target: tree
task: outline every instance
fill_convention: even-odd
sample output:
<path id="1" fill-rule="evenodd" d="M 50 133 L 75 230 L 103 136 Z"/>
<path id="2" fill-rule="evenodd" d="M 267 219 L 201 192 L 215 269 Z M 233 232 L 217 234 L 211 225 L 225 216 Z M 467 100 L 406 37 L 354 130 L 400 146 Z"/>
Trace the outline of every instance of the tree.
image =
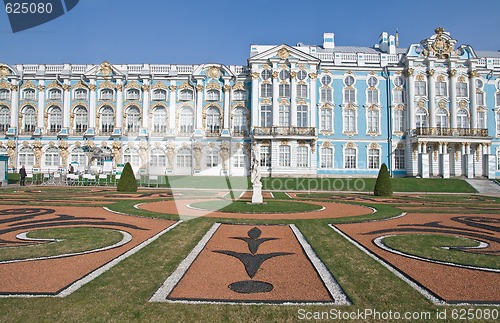
<path id="1" fill-rule="evenodd" d="M 391 178 L 386 165 L 384 162 L 381 167 L 375 184 L 374 193 L 375 196 L 390 196 L 393 194 L 392 187 Z"/>
<path id="2" fill-rule="evenodd" d="M 127 162 L 125 165 L 118 183 L 117 186 L 117 191 L 122 192 L 136 192 L 138 187 L 137 184 L 131 165 Z"/>

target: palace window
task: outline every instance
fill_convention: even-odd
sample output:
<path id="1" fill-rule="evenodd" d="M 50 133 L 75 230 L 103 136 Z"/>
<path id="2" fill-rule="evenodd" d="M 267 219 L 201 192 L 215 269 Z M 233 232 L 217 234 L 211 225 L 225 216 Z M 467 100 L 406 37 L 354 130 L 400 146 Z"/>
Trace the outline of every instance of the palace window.
<path id="1" fill-rule="evenodd" d="M 379 133 L 379 118 L 380 120 L 379 114 L 379 110 L 373 109 L 369 109 L 367 115 L 367 129 L 368 133 Z"/>
<path id="2" fill-rule="evenodd" d="M 55 147 L 49 147 L 45 152 L 45 165 L 50 167 L 51 166 L 59 166 L 60 164 L 59 149 Z"/>
<path id="3" fill-rule="evenodd" d="M 354 103 L 356 99 L 356 91 L 354 88 L 350 87 L 344 89 L 344 103 Z"/>
<path id="4" fill-rule="evenodd" d="M 184 101 L 192 101 L 194 99 L 194 95 L 192 90 L 185 89 L 180 91 L 179 100 Z"/>
<path id="5" fill-rule="evenodd" d="M 111 89 L 102 89 L 100 93 L 100 99 L 103 100 L 113 100 L 114 96 L 114 91 Z"/>
<path id="6" fill-rule="evenodd" d="M 272 84 L 267 83 L 263 83 L 262 85 L 261 83 L 261 97 L 268 98 L 272 97 Z"/>
<path id="7" fill-rule="evenodd" d="M 8 107 L 4 106 L 0 106 L 0 132 L 6 132 L 8 129 L 10 125 L 10 110 Z"/>
<path id="8" fill-rule="evenodd" d="M 458 97 L 467 97 L 468 95 L 467 83 L 462 82 L 458 82 L 456 85 L 457 98 Z"/>
<path id="9" fill-rule="evenodd" d="M 479 106 L 483 106 L 484 104 L 484 94 L 481 90 L 481 92 L 476 92 L 476 104 Z"/>
<path id="10" fill-rule="evenodd" d="M 352 148 L 346 148 L 344 151 L 344 168 L 349 169 L 355 169 L 356 167 L 356 160 L 357 154 L 356 149 Z"/>
<path id="11" fill-rule="evenodd" d="M 74 99 L 77 100 L 86 100 L 87 98 L 87 90 L 85 89 L 76 89 L 74 92 Z"/>
<path id="12" fill-rule="evenodd" d="M 308 127 L 308 106 L 304 105 L 300 105 L 298 106 L 297 107 L 297 126 L 300 127 Z"/>
<path id="13" fill-rule="evenodd" d="M 447 128 L 448 126 L 448 115 L 446 110 L 441 108 L 442 109 L 438 109 L 436 113 L 436 126 L 439 128 Z"/>
<path id="14" fill-rule="evenodd" d="M 207 92 L 207 96 L 206 100 L 213 101 L 219 101 L 220 99 L 220 92 L 217 90 L 210 90 L 208 91 Z"/>
<path id="15" fill-rule="evenodd" d="M 478 110 L 477 113 L 477 128 L 482 129 L 486 129 L 486 112 L 483 110 Z"/>
<path id="16" fill-rule="evenodd" d="M 279 84 L 279 97 L 290 97 L 290 84 Z"/>
<path id="17" fill-rule="evenodd" d="M 179 130 L 180 134 L 187 135 L 191 134 L 193 132 L 194 128 L 194 114 L 192 109 L 188 107 L 185 107 L 181 109 L 179 124 L 180 128 Z"/>
<path id="18" fill-rule="evenodd" d="M 331 148 L 321 148 L 320 159 L 320 168 L 333 168 L 333 149 Z"/>
<path id="19" fill-rule="evenodd" d="M 306 146 L 301 146 L 297 147 L 297 167 L 302 168 L 309 167 L 309 158 L 308 147 Z"/>
<path id="20" fill-rule="evenodd" d="M 378 169 L 380 166 L 380 158 L 379 153 L 380 155 L 380 150 L 378 149 L 368 149 L 368 168 L 371 169 Z"/>
<path id="21" fill-rule="evenodd" d="M 131 89 L 127 91 L 126 95 L 126 99 L 129 100 L 139 100 L 140 98 L 140 91 L 137 89 Z"/>
<path id="22" fill-rule="evenodd" d="M 126 148 L 123 155 L 124 163 L 128 163 L 127 162 L 131 164 L 132 168 L 136 169 L 137 168 L 140 166 L 140 156 L 138 150 L 134 148 Z"/>
<path id="23" fill-rule="evenodd" d="M 28 133 L 30 132 L 34 132 L 36 127 L 36 113 L 34 108 L 30 106 L 27 106 L 24 110 L 23 123 L 24 127 L 23 128 L 24 132 Z"/>
<path id="24" fill-rule="evenodd" d="M 233 100 L 238 101 L 243 101 L 247 99 L 247 96 L 246 91 L 240 90 L 235 90 L 233 94 Z"/>
<path id="25" fill-rule="evenodd" d="M 269 105 L 264 105 L 262 106 L 261 107 L 261 111 L 260 116 L 261 114 L 260 126 L 263 127 L 271 127 L 272 123 L 272 107 Z"/>
<path id="26" fill-rule="evenodd" d="M 398 87 L 403 85 L 404 81 L 402 77 L 398 76 L 396 77 L 395 77 L 393 82 L 395 86 L 397 86 Z"/>
<path id="27" fill-rule="evenodd" d="M 82 166 L 86 166 L 86 157 L 85 153 L 82 148 L 77 147 L 73 149 L 71 153 L 71 161 L 72 163 L 75 162 Z"/>
<path id="28" fill-rule="evenodd" d="M 419 128 L 424 128 L 428 127 L 427 116 L 427 111 L 423 108 L 418 108 L 416 112 L 416 127 Z"/>
<path id="29" fill-rule="evenodd" d="M 219 163 L 219 153 L 216 149 L 212 149 L 210 150 L 209 150 L 206 156 L 206 165 L 208 168 L 217 167 Z"/>
<path id="30" fill-rule="evenodd" d="M 151 150 L 150 156 L 150 160 L 149 162 L 151 167 L 165 167 L 166 165 L 166 158 L 165 154 L 163 150 L 159 148 L 155 148 Z"/>
<path id="31" fill-rule="evenodd" d="M 182 148 L 178 150 L 176 157 L 176 163 L 177 167 L 182 168 L 188 168 L 192 167 L 192 153 L 191 149 L 187 148 Z"/>
<path id="32" fill-rule="evenodd" d="M 307 98 L 308 96 L 308 89 L 306 84 L 298 84 L 297 87 L 297 98 Z"/>
<path id="33" fill-rule="evenodd" d="M 86 132 L 88 127 L 88 113 L 86 108 L 82 106 L 77 106 L 74 111 L 74 115 L 75 129 L 76 133 L 81 133 L 79 134 Z"/>
<path id="34" fill-rule="evenodd" d="M 261 77 L 263 80 L 267 80 L 271 78 L 271 71 L 267 69 L 263 69 L 261 73 Z"/>
<path id="35" fill-rule="evenodd" d="M 206 132 L 211 134 L 215 134 L 219 133 L 220 129 L 220 113 L 219 109 L 214 107 L 211 107 L 207 109 L 206 114 Z"/>
<path id="36" fill-rule="evenodd" d="M 395 89 L 393 92 L 393 103 L 398 104 L 403 104 L 404 102 L 404 91 L 401 89 Z"/>
<path id="37" fill-rule="evenodd" d="M 279 108 L 279 126 L 282 127 L 289 127 L 290 125 L 290 106 L 286 105 L 280 105 Z"/>
<path id="38" fill-rule="evenodd" d="M 166 100 L 167 96 L 167 94 L 165 90 L 161 89 L 157 89 L 153 91 L 152 98 L 154 100 Z"/>
<path id="39" fill-rule="evenodd" d="M 353 109 L 345 109 L 343 110 L 344 116 L 344 121 L 343 125 L 344 129 L 344 132 L 356 132 L 356 111 Z"/>
<path id="40" fill-rule="evenodd" d="M 500 134 L 500 110 L 496 112 L 496 131 L 497 129 L 496 133 L 498 137 Z"/>
<path id="41" fill-rule="evenodd" d="M 299 70 L 297 73 L 297 77 L 299 80 L 303 80 L 307 78 L 307 72 L 304 70 Z"/>
<path id="42" fill-rule="evenodd" d="M 246 109 L 245 109 L 241 107 L 235 109 L 233 113 L 232 126 L 233 135 L 238 136 L 238 135 L 243 136 L 247 133 L 247 126 L 248 122 L 247 113 Z"/>
<path id="43" fill-rule="evenodd" d="M 62 94 L 61 90 L 55 89 L 53 89 L 49 91 L 49 99 L 52 100 L 60 100 L 62 98 Z"/>
<path id="44" fill-rule="evenodd" d="M 332 81 L 332 77 L 329 75 L 327 74 L 321 77 L 321 84 L 325 86 L 329 86 Z"/>
<path id="45" fill-rule="evenodd" d="M 402 149 L 396 149 L 394 153 L 394 168 L 397 169 L 405 169 L 405 157 L 404 150 Z"/>
<path id="46" fill-rule="evenodd" d="M 290 77 L 290 72 L 287 70 L 281 70 L 279 73 L 279 79 L 283 81 L 286 80 L 288 80 Z"/>
<path id="47" fill-rule="evenodd" d="M 164 133 L 167 131 L 167 127 L 168 121 L 167 112 L 165 108 L 161 106 L 154 108 L 153 115 L 153 132 L 158 133 Z"/>
<path id="48" fill-rule="evenodd" d="M 106 133 L 108 133 L 113 132 L 114 126 L 114 112 L 112 108 L 108 106 L 106 106 L 101 110 L 101 114 L 100 123 L 101 132 Z"/>
<path id="49" fill-rule="evenodd" d="M 36 98 L 36 91 L 33 89 L 27 89 L 23 91 L 23 98 L 29 100 L 35 100 Z"/>
<path id="50" fill-rule="evenodd" d="M 279 166 L 282 167 L 290 167 L 291 165 L 291 147 L 287 145 L 280 145 L 279 148 Z"/>
<path id="51" fill-rule="evenodd" d="M 435 95 L 438 96 L 447 96 L 447 83 L 445 82 L 436 82 L 435 85 Z"/>
<path id="52" fill-rule="evenodd" d="M 395 110 L 393 111 L 394 119 L 394 132 L 403 132 L 404 130 L 404 125 L 405 121 L 404 116 L 404 110 Z"/>
<path id="53" fill-rule="evenodd" d="M 469 128 L 469 124 L 468 115 L 467 111 L 464 109 L 459 109 L 457 113 L 457 127 L 462 129 Z"/>
<path id="54" fill-rule="evenodd" d="M 330 103 L 333 102 L 333 89 L 329 87 L 321 87 L 320 90 L 320 102 L 326 102 Z"/>
<path id="55" fill-rule="evenodd" d="M 378 89 L 373 88 L 369 88 L 367 91 L 367 103 L 370 104 L 378 104 L 378 96 L 379 92 Z M 353 102 L 352 100 L 351 102 Z"/>
<path id="56" fill-rule="evenodd" d="M 426 87 L 427 89 L 426 82 L 424 81 L 415 81 L 415 95 L 418 96 L 426 96 Z"/>
<path id="57" fill-rule="evenodd" d="M 57 133 L 61 131 L 62 125 L 62 112 L 60 108 L 58 107 L 51 107 L 49 110 L 49 129 L 50 133 Z"/>
<path id="58" fill-rule="evenodd" d="M 495 104 L 498 108 L 500 105 L 500 92 L 497 92 L 495 95 L 495 101 L 496 101 L 495 103 L 497 104 Z"/>
<path id="59" fill-rule="evenodd" d="M 348 86 L 352 86 L 354 84 L 354 80 L 355 81 L 353 76 L 347 76 L 344 80 L 345 85 Z"/>
<path id="60" fill-rule="evenodd" d="M 126 116 L 126 128 L 127 132 L 134 133 L 135 133 L 139 132 L 140 126 L 140 111 L 138 107 L 132 106 L 127 109 Z"/>
<path id="61" fill-rule="evenodd" d="M 497 170 L 499 170 L 500 172 L 500 150 L 498 151 L 497 152 Z"/>
<path id="62" fill-rule="evenodd" d="M 271 165 L 270 146 L 260 146 L 260 166 L 266 167 L 270 167 Z"/>
<path id="63" fill-rule="evenodd" d="M 329 108 L 322 108 L 320 114 L 320 129 L 324 131 L 333 131 L 333 109 Z"/>
<path id="64" fill-rule="evenodd" d="M 6 89 L 0 89 L 0 100 L 10 100 L 10 91 Z"/>
<path id="65" fill-rule="evenodd" d="M 373 77 L 369 77 L 369 80 L 368 78 L 367 83 L 370 87 L 374 87 L 378 85 L 378 79 L 376 77 L 372 76 Z"/>
<path id="66" fill-rule="evenodd" d="M 240 148 L 232 157 L 233 163 L 233 167 L 241 168 L 246 167 L 246 158 L 242 150 Z"/>
<path id="67" fill-rule="evenodd" d="M 28 147 L 24 147 L 20 149 L 19 154 L 19 165 L 32 166 L 34 165 L 34 159 L 35 161 L 33 149 Z"/>

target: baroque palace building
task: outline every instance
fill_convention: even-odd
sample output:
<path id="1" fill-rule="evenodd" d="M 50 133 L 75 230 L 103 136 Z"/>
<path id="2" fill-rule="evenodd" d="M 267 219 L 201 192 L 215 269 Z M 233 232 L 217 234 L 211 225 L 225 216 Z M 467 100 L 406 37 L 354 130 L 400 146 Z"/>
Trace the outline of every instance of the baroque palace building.
<path id="1" fill-rule="evenodd" d="M 322 45 L 252 45 L 247 66 L 227 66 L 220 64 L 186 65 L 115 65 L 105 62 L 99 65 L 0 65 L 0 154 L 9 155 L 9 169 L 14 170 L 25 164 L 28 172 L 52 172 L 65 170 L 71 162 L 82 172 L 116 169 L 116 165 L 129 162 L 137 173 L 157 175 L 219 175 L 242 176 L 249 174 L 252 160 L 258 161 L 262 176 L 376 176 L 382 163 L 387 164 L 393 176 L 448 177 L 456 176 L 500 178 L 500 52 L 480 52 L 467 45 L 458 46 L 448 32 L 438 27 L 433 36 L 407 48 L 397 48 L 397 38 L 384 32 L 374 47 L 336 46 L 333 33 L 324 33 Z"/>

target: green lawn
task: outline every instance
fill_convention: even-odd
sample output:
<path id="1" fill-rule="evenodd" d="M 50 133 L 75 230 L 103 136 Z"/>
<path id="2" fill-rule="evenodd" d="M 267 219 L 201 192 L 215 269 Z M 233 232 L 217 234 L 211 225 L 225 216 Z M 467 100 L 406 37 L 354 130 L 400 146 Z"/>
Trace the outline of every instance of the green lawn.
<path id="1" fill-rule="evenodd" d="M 241 201 L 216 200 L 212 201 L 200 202 L 190 204 L 193 207 L 207 210 L 234 213 L 296 213 L 320 210 L 322 206 L 314 204 L 295 202 L 276 201 L 272 200 L 266 200 L 264 204 L 249 204 L 248 201 Z"/>

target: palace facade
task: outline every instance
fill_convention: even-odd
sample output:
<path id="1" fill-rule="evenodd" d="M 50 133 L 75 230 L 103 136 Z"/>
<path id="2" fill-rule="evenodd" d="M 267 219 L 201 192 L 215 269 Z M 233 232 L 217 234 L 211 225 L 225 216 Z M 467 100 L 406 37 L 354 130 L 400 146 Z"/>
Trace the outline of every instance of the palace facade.
<path id="1" fill-rule="evenodd" d="M 137 173 L 157 175 L 216 175 L 247 176 L 252 160 L 259 162 L 262 176 L 376 176 L 382 163 L 387 164 L 393 176 L 448 177 L 458 176 L 500 178 L 500 52 L 480 52 L 467 45 L 458 46 L 448 32 L 438 27 L 433 36 L 407 48 L 397 48 L 397 38 L 384 32 L 374 47 L 336 46 L 333 33 L 324 33 L 322 45 L 252 45 L 246 66 L 229 66 L 218 64 L 186 65 L 116 65 L 105 62 L 99 65 L 0 65 L 0 154 L 9 155 L 9 167 L 13 170 L 24 164 L 29 172 L 52 172 L 64 169 L 72 162 L 80 172 L 109 170 L 129 161 Z"/>

